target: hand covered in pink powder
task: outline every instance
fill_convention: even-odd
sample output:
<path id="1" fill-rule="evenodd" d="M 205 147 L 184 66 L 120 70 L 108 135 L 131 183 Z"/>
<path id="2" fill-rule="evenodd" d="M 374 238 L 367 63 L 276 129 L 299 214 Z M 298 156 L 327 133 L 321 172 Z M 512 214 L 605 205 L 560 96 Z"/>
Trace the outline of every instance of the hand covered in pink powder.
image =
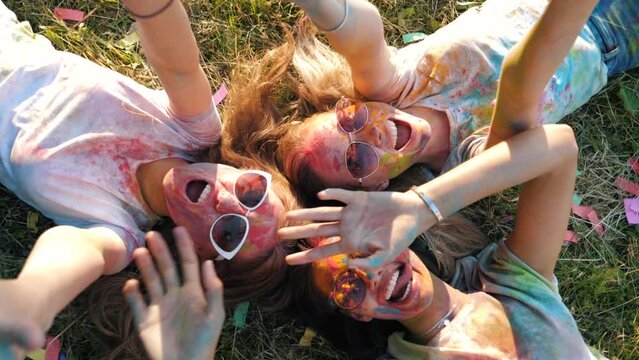
<path id="1" fill-rule="evenodd" d="M 292 265 L 306 264 L 316 260 L 327 258 L 339 254 L 359 254 L 356 259 L 351 260 L 349 264 L 351 268 L 371 269 L 379 267 L 394 259 L 411 244 L 417 235 L 434 224 L 433 219 L 422 219 L 424 203 L 412 192 L 403 193 L 397 192 L 374 192 L 352 191 L 340 189 L 328 189 L 317 194 L 323 200 L 337 200 L 346 204 L 344 207 L 323 207 L 295 210 L 286 214 L 290 220 L 314 221 L 310 224 L 283 228 L 278 231 L 279 238 L 286 240 L 313 237 L 338 237 L 338 240 L 309 250 L 287 256 L 287 262 Z"/>
<path id="2" fill-rule="evenodd" d="M 180 260 L 184 282 L 181 286 L 178 277 L 178 273 L 165 242 L 159 234 L 152 232 L 147 235 L 148 250 L 144 248 L 137 249 L 134 253 L 136 265 L 139 269 L 150 299 L 150 304 L 146 304 L 140 292 L 138 280 L 129 280 L 123 289 L 133 313 L 135 323 L 148 355 L 154 360 L 167 359 L 204 359 L 209 360 L 213 358 L 225 315 L 223 304 L 223 284 L 216 275 L 212 261 L 206 261 L 200 266 L 189 235 L 184 228 L 177 227 L 174 231 L 180 256 Z"/>

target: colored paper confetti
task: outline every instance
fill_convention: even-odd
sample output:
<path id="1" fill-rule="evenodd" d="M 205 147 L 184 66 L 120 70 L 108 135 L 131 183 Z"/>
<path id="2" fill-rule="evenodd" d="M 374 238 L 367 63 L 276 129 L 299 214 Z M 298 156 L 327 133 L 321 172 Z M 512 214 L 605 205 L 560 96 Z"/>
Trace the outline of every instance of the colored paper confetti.
<path id="1" fill-rule="evenodd" d="M 573 231 L 569 230 L 567 230 L 564 237 L 563 245 L 564 247 L 569 245 L 571 243 L 577 244 L 579 241 L 578 237 L 577 236 Z"/>
<path id="2" fill-rule="evenodd" d="M 237 327 L 242 328 L 245 326 L 246 322 L 247 315 L 250 303 L 250 302 L 246 301 L 238 304 L 235 309 L 233 316 L 234 325 Z"/>
<path id="3" fill-rule="evenodd" d="M 39 216 L 38 212 L 28 211 L 27 216 L 27 221 L 26 225 L 28 230 L 33 233 L 37 233 L 38 229 L 37 224 L 39 220 Z"/>
<path id="4" fill-rule="evenodd" d="M 310 347 L 311 344 L 313 339 L 316 335 L 316 331 L 312 329 L 307 327 L 304 333 L 299 342 L 299 345 L 303 347 Z"/>
<path id="5" fill-rule="evenodd" d="M 632 199 L 625 199 L 624 202 L 624 207 L 627 220 L 629 224 L 639 224 L 639 198 L 636 198 Z"/>
<path id="6" fill-rule="evenodd" d="M 26 356 L 28 359 L 35 360 L 45 360 L 45 355 L 46 353 L 44 349 L 37 349 L 26 354 Z"/>
<path id="7" fill-rule="evenodd" d="M 577 216 L 586 219 L 590 221 L 595 231 L 602 237 L 605 233 L 605 229 L 595 210 L 591 207 L 587 206 L 572 205 L 572 212 Z"/>
<path id="8" fill-rule="evenodd" d="M 216 105 L 220 104 L 228 94 L 228 90 L 225 84 L 226 83 L 223 83 L 213 96 L 213 100 L 215 104 Z"/>
<path id="9" fill-rule="evenodd" d="M 84 20 L 85 14 L 83 11 L 65 8 L 55 7 L 53 13 L 55 19 L 72 21 L 76 22 L 80 22 Z"/>
<path id="10" fill-rule="evenodd" d="M 617 177 L 614 183 L 616 186 L 623 190 L 627 192 L 635 195 L 639 195 L 639 184 L 633 182 L 623 178 L 619 177 Z"/>
<path id="11" fill-rule="evenodd" d="M 427 36 L 426 34 L 419 32 L 413 32 L 415 33 L 410 33 L 402 35 L 402 39 L 404 44 L 407 44 L 421 40 L 426 38 Z"/>
<path id="12" fill-rule="evenodd" d="M 513 220 L 514 219 L 512 215 L 511 215 L 508 214 L 503 216 L 500 222 L 503 223 L 501 224 L 507 223 Z"/>
<path id="13" fill-rule="evenodd" d="M 578 169 L 576 171 L 576 176 L 579 177 L 582 175 L 582 171 Z"/>
<path id="14" fill-rule="evenodd" d="M 639 174 L 639 162 L 634 156 L 629 159 L 628 164 L 631 168 L 636 174 Z"/>
<path id="15" fill-rule="evenodd" d="M 54 338 L 48 335 L 47 339 L 47 343 L 45 351 L 46 351 L 45 356 L 45 360 L 59 360 L 59 358 L 61 347 L 61 343 L 59 338 L 57 337 Z"/>
<path id="16" fill-rule="evenodd" d="M 576 193 L 574 193 L 572 199 L 572 203 L 576 205 L 581 205 L 582 201 L 582 197 Z"/>

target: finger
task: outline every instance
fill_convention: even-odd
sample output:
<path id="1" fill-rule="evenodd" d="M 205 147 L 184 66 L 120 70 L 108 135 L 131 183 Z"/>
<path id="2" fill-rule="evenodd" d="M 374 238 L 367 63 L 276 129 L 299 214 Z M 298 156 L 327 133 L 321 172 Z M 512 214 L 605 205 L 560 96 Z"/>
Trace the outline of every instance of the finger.
<path id="1" fill-rule="evenodd" d="M 133 315 L 136 325 L 139 326 L 143 320 L 147 311 L 147 306 L 143 298 L 139 288 L 139 282 L 135 279 L 127 280 L 123 288 L 124 295 Z"/>
<path id="2" fill-rule="evenodd" d="M 300 209 L 292 210 L 286 213 L 287 219 L 292 220 L 298 220 L 321 221 L 337 221 L 341 219 L 341 214 L 343 207 L 326 207 L 318 207 L 314 208 Z"/>
<path id="3" fill-rule="evenodd" d="M 365 258 L 360 258 L 352 259 L 347 266 L 351 269 L 358 269 L 366 271 L 372 271 L 381 267 L 388 262 L 387 258 L 388 258 L 387 254 L 381 251 L 377 251 Z"/>
<path id="4" fill-rule="evenodd" d="M 200 284 L 199 260 L 196 254 L 190 235 L 184 227 L 176 227 L 173 231 L 174 236 L 175 236 L 178 249 L 180 256 L 180 261 L 182 270 L 182 274 L 184 279 L 184 283 L 193 283 Z"/>
<path id="5" fill-rule="evenodd" d="M 339 235 L 339 223 L 315 223 L 303 225 L 287 227 L 279 229 L 277 233 L 279 238 L 282 240 L 287 240 L 304 238 L 315 237 L 326 237 Z"/>
<path id="6" fill-rule="evenodd" d="M 12 343 L 18 347 L 30 350 L 44 346 L 45 339 L 44 332 L 33 322 L 25 318 L 21 318 L 5 317 L 4 319 L 0 319 L 0 339 L 6 342 Z"/>
<path id="7" fill-rule="evenodd" d="M 351 191 L 343 189 L 335 188 L 329 188 L 321 191 L 317 194 L 319 199 L 324 200 L 334 200 L 339 201 L 343 203 L 348 204 L 352 203 L 359 196 L 365 195 L 360 191 Z"/>
<path id="8" fill-rule="evenodd" d="M 300 265 L 307 264 L 314 261 L 334 256 L 345 252 L 340 247 L 340 241 L 332 243 L 307 250 L 286 256 L 286 262 L 290 265 Z"/>
<path id="9" fill-rule="evenodd" d="M 180 285 L 175 264 L 168 247 L 162 236 L 158 233 L 153 231 L 148 233 L 147 238 L 147 245 L 157 265 L 158 271 L 160 272 L 166 291 L 177 289 Z"/>
<path id="10" fill-rule="evenodd" d="M 163 296 L 164 292 L 163 286 L 148 249 L 146 248 L 139 248 L 134 251 L 135 262 L 140 271 L 141 276 L 151 301 L 158 301 Z"/>
<path id="11" fill-rule="evenodd" d="M 204 288 L 205 287 L 208 306 L 207 308 L 209 315 L 214 315 L 218 320 L 221 316 L 222 322 L 224 317 L 223 304 L 223 284 L 217 275 L 214 268 L 212 260 L 207 260 L 202 265 L 202 276 Z"/>

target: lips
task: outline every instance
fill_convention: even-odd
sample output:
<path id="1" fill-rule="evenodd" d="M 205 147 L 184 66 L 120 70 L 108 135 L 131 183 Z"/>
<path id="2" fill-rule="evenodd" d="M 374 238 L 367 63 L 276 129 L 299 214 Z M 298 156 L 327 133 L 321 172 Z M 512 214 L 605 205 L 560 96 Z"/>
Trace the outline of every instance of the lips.
<path id="1" fill-rule="evenodd" d="M 211 192 L 211 186 L 206 181 L 198 180 L 192 180 L 187 184 L 186 189 L 186 194 L 189 200 L 194 203 L 199 203 L 205 200 Z"/>
<path id="2" fill-rule="evenodd" d="M 410 125 L 402 121 L 395 119 L 389 119 L 390 126 L 391 130 L 391 134 L 393 138 L 393 148 L 396 150 L 402 150 L 409 142 L 411 138 L 412 133 L 412 129 Z"/>
<path id="3" fill-rule="evenodd" d="M 402 305 L 410 301 L 414 296 L 410 296 L 413 292 L 413 273 L 409 264 L 405 263 L 406 264 L 396 264 L 396 266 L 392 268 L 392 272 L 389 273 L 384 277 L 386 281 L 382 281 L 383 298 L 385 302 L 395 305 Z"/>

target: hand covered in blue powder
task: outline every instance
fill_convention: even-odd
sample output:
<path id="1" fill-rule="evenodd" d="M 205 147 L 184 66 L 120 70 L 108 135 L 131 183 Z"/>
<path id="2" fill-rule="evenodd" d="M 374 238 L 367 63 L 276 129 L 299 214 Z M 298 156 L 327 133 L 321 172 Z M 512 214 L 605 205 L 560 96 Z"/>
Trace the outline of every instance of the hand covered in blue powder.
<path id="1" fill-rule="evenodd" d="M 174 231 L 179 252 L 183 278 L 183 285 L 178 278 L 178 273 L 167 246 L 163 239 L 158 233 L 152 232 L 147 235 L 147 248 L 136 249 L 134 253 L 136 265 L 139 269 L 150 299 L 150 304 L 146 304 L 139 289 L 139 282 L 135 279 L 127 281 L 123 290 L 133 313 L 135 324 L 149 357 L 155 360 L 166 359 L 205 359 L 209 360 L 213 358 L 225 315 L 223 304 L 223 286 L 215 272 L 212 261 L 206 261 L 200 266 L 189 235 L 184 228 L 178 227 Z"/>

